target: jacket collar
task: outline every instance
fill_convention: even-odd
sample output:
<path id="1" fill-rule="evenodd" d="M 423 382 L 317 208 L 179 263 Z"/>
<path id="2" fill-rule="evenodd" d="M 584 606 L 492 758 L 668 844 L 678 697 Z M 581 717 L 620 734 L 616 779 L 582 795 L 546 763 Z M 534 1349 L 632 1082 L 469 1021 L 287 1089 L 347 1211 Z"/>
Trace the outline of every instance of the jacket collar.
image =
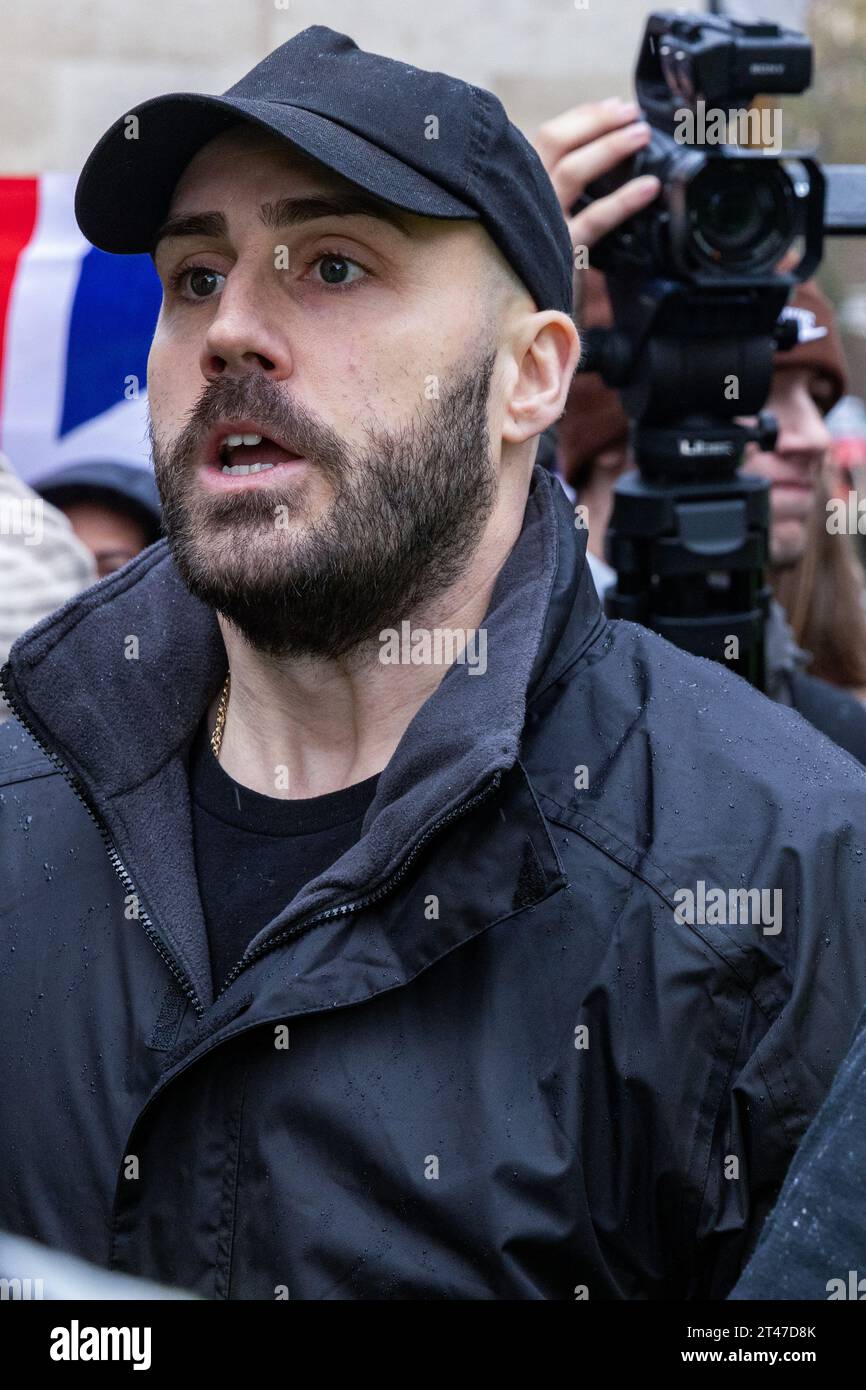
<path id="1" fill-rule="evenodd" d="M 186 591 L 164 540 L 23 635 L 14 645 L 2 676 L 14 709 L 46 749 L 65 764 L 108 831 L 153 920 L 202 1001 L 212 1000 L 206 931 L 196 884 L 185 761 L 193 735 L 226 674 L 225 650 L 215 615 Z M 455 664 L 411 721 L 379 781 L 358 841 L 335 865 L 304 888 L 278 920 L 287 923 L 374 890 L 387 881 L 422 840 L 516 763 L 528 698 L 551 684 L 594 638 L 605 622 L 584 559 L 586 532 L 575 532 L 572 509 L 558 482 L 539 466 L 535 467 L 521 533 L 497 579 L 484 623 L 487 633 L 487 672 L 482 676 Z"/>

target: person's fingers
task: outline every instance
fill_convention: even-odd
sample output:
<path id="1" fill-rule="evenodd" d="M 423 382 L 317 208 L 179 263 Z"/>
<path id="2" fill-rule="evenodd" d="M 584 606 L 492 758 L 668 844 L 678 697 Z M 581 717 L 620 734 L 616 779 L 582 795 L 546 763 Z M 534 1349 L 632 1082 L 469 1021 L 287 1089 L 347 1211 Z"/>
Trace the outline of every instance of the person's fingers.
<path id="1" fill-rule="evenodd" d="M 575 201 L 592 181 L 611 170 L 649 143 L 652 130 L 646 122 L 637 122 L 598 138 L 579 148 L 574 149 L 557 162 L 549 172 L 553 186 L 564 212 L 568 215 Z"/>
<path id="2" fill-rule="evenodd" d="M 538 130 L 532 143 L 549 173 L 559 160 L 575 149 L 637 119 L 641 114 L 636 102 L 609 97 L 606 101 L 578 105 L 545 122 Z"/>
<path id="3" fill-rule="evenodd" d="M 652 202 L 661 190 L 660 180 L 653 175 L 645 175 L 628 182 L 613 193 L 597 200 L 570 219 L 569 226 L 573 247 L 591 247 L 608 233 Z"/>

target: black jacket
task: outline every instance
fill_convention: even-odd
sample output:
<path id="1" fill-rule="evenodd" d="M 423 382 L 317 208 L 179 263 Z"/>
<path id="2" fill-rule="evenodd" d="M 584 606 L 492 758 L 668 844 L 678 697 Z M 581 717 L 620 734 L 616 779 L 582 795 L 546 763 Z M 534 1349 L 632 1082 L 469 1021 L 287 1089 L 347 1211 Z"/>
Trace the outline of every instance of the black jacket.
<path id="1" fill-rule="evenodd" d="M 866 1166 L 866 1012 L 856 1031 L 854 1043 L 839 1069 L 826 1100 L 806 1134 L 791 1165 L 779 1199 L 764 1228 L 756 1251 L 730 1296 L 739 1300 L 866 1300 L 866 1208 L 863 1195 Z"/>
<path id="2" fill-rule="evenodd" d="M 826 1094 L 866 998 L 863 862 L 866 772 L 793 712 L 773 704 L 717 665 L 683 654 L 646 629 L 603 618 L 565 493 L 536 467 L 522 533 L 499 576 L 487 617 L 487 674 L 455 664 L 412 721 L 380 779 L 358 843 L 261 930 L 215 1000 L 194 868 L 185 760 L 194 732 L 225 674 L 225 652 L 214 615 L 186 593 L 163 541 L 18 639 L 2 676 L 12 704 L 49 756 L 11 719 L 0 734 L 0 1226 L 109 1266 L 219 1298 L 627 1298 L 726 1295 L 752 1247 L 800 1137 Z M 783 890 L 783 928 L 677 924 L 675 893 L 698 884 Z"/>
<path id="3" fill-rule="evenodd" d="M 809 722 L 863 764 L 866 764 L 866 707 L 860 699 L 848 691 L 834 686 L 801 670 L 794 670 L 789 676 L 790 704 Z"/>

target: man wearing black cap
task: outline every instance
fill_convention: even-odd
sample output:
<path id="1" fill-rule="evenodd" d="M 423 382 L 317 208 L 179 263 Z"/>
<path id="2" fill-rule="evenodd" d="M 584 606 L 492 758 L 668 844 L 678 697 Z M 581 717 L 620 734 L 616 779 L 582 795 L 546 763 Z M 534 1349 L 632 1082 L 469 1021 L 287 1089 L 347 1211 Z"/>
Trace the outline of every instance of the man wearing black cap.
<path id="1" fill-rule="evenodd" d="M 16 716 L 0 737 L 0 928 L 6 952 L 0 983 L 0 1226 L 99 1263 L 221 1299 L 722 1297 L 731 1288 L 849 1039 L 866 994 L 866 940 L 859 914 L 866 779 L 850 758 L 720 668 L 680 653 L 650 632 L 603 618 L 565 493 L 534 460 L 539 436 L 561 415 L 577 356 L 569 233 L 541 164 L 489 92 L 361 51 L 348 38 L 316 26 L 284 44 L 223 97 L 160 97 L 119 119 L 82 171 L 76 207 L 83 232 L 108 251 L 152 250 L 165 292 L 148 371 L 153 449 L 168 538 L 16 642 L 1 679 Z"/>

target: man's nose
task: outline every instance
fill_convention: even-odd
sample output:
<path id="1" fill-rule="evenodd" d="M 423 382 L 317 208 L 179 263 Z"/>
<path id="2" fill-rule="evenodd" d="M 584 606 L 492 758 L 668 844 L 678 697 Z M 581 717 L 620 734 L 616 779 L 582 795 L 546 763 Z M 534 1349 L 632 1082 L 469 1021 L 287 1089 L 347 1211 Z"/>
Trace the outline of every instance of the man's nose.
<path id="1" fill-rule="evenodd" d="M 781 409 L 776 409 L 779 430 L 776 451 L 780 456 L 800 461 L 804 465 L 820 462 L 829 450 L 831 442 L 831 436 L 821 412 L 809 391 L 804 386 L 791 395 Z"/>
<path id="2" fill-rule="evenodd" d="M 227 279 L 205 337 L 200 358 L 201 372 L 208 381 L 227 376 L 242 376 L 261 371 L 278 380 L 286 378 L 292 371 L 292 355 L 289 348 L 285 319 L 277 321 L 274 314 L 275 287 L 243 280 L 234 272 Z"/>

